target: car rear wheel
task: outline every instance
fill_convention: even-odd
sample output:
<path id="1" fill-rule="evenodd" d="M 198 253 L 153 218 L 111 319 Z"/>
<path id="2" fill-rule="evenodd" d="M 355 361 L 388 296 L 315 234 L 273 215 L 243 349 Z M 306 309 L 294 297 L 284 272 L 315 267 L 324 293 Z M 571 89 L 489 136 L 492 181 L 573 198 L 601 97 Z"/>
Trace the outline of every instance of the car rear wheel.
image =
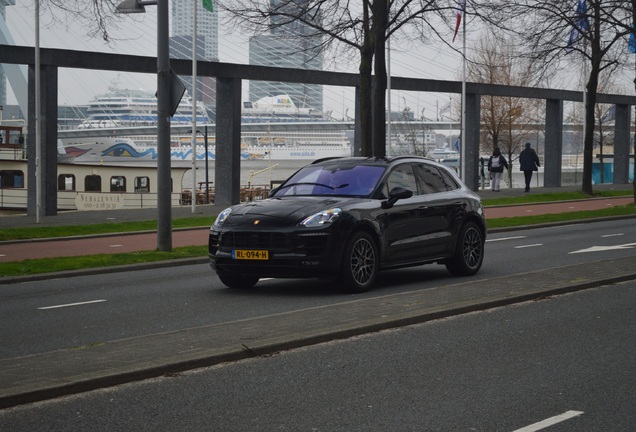
<path id="1" fill-rule="evenodd" d="M 217 275 L 223 284 L 230 288 L 237 289 L 249 289 L 253 287 L 258 282 L 259 278 L 258 276 L 242 276 L 222 271 L 217 271 Z"/>
<path id="2" fill-rule="evenodd" d="M 349 292 L 358 293 L 368 291 L 376 280 L 378 269 L 378 253 L 377 248 L 371 236 L 364 232 L 356 232 L 348 242 L 345 248 L 339 280 Z"/>
<path id="3" fill-rule="evenodd" d="M 458 276 L 468 276 L 476 274 L 479 270 L 483 262 L 484 254 L 484 246 L 485 240 L 481 230 L 474 222 L 467 222 L 461 229 L 458 238 L 456 249 L 454 255 L 445 262 L 448 271 L 452 274 Z"/>

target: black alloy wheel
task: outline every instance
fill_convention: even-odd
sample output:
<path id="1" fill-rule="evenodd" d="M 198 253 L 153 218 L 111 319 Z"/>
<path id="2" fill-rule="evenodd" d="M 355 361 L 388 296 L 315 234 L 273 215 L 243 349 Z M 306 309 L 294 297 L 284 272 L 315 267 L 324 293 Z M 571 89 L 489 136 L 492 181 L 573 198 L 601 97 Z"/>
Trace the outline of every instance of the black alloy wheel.
<path id="1" fill-rule="evenodd" d="M 455 276 L 470 276 L 476 274 L 479 270 L 483 262 L 484 254 L 484 248 L 485 240 L 481 230 L 474 222 L 467 222 L 461 229 L 458 238 L 456 249 L 454 255 L 445 262 L 448 271 Z"/>
<path id="2" fill-rule="evenodd" d="M 371 288 L 377 277 L 379 261 L 377 248 L 371 236 L 364 232 L 356 232 L 349 240 L 345 248 L 340 275 L 340 281 L 349 292 L 355 293 L 359 293 L 367 291 Z"/>

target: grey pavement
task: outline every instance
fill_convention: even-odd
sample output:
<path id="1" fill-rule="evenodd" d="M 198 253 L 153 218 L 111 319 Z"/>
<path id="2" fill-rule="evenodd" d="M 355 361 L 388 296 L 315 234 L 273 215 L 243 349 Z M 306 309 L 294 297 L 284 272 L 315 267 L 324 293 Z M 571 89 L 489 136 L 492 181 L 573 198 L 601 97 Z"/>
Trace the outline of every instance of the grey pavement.
<path id="1" fill-rule="evenodd" d="M 4 408 L 149 378 L 251 357 L 267 355 L 280 351 L 460 314 L 628 280 L 636 279 L 633 256 L 484 280 L 470 280 L 436 290 L 423 290 L 345 302 L 338 304 L 164 333 L 107 342 L 97 346 L 60 350 L 23 357 L 0 359 L 0 408 Z M 87 219 L 98 221 L 119 220 L 135 220 L 154 219 L 155 208 L 136 211 L 116 211 L 115 215 L 99 214 L 62 214 L 53 220 L 45 217 L 46 224 L 70 224 L 77 223 L 88 224 Z M 191 208 L 173 211 L 173 217 L 192 215 Z M 214 215 L 219 210 L 209 206 L 201 209 L 202 214 Z M 26 216 L 12 216 L 5 219 L 23 218 L 20 226 L 27 226 L 31 223 Z M 496 195 L 523 194 L 520 190 L 503 191 Z M 482 191 L 481 196 L 495 196 L 494 192 Z M 625 185 L 621 190 L 629 190 L 632 185 Z M 536 193 L 549 191 L 536 189 Z"/>
<path id="2" fill-rule="evenodd" d="M 273 315 L 103 343 L 97 346 L 60 350 L 18 358 L 0 359 L 0 408 L 4 408 L 120 384 L 257 356 L 262 356 L 299 347 L 470 312 L 628 280 L 636 279 L 632 256 L 618 259 L 575 265 L 498 278 L 465 282 L 435 290 L 422 290 L 353 301 Z"/>

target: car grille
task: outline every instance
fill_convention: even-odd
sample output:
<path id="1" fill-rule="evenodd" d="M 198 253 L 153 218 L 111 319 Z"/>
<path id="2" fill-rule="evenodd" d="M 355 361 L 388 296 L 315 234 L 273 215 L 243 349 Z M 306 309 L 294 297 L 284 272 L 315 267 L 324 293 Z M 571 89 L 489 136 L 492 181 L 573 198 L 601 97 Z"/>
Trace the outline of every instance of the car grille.
<path id="1" fill-rule="evenodd" d="M 331 239 L 331 235 L 325 235 L 309 236 L 269 232 L 233 232 L 229 231 L 210 238 L 211 245 L 214 249 L 221 248 L 225 250 L 232 249 L 266 249 L 276 253 L 291 253 L 312 256 L 322 255 L 328 250 Z"/>
<path id="2" fill-rule="evenodd" d="M 226 232 L 228 233 L 223 233 L 220 239 L 220 246 L 225 248 L 260 249 L 269 249 L 282 250 L 291 249 L 291 243 L 286 235 L 279 233 L 255 232 Z"/>

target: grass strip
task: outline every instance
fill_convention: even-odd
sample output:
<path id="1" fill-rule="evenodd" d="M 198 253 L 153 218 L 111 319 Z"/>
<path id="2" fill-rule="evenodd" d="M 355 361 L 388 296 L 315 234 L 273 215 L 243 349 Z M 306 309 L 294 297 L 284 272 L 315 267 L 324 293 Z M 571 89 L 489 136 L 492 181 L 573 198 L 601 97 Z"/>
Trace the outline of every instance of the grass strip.
<path id="1" fill-rule="evenodd" d="M 138 221 L 122 223 L 107 223 L 87 225 L 57 226 L 28 227 L 0 229 L 0 241 L 38 239 L 102 234 L 121 233 L 143 231 L 156 231 L 157 227 L 157 223 L 154 219 L 147 221 Z M 180 218 L 172 220 L 172 227 L 176 229 L 181 228 L 188 228 L 209 227 L 215 218 L 205 217 L 192 217 L 190 218 Z"/>
<path id="2" fill-rule="evenodd" d="M 600 191 L 596 192 L 591 196 L 578 191 L 540 194 L 532 194 L 515 197 L 506 197 L 482 199 L 483 206 L 515 205 L 522 204 L 540 203 L 560 201 L 579 200 L 585 199 L 633 196 L 632 191 Z"/>
<path id="3" fill-rule="evenodd" d="M 92 255 L 71 257 L 33 259 L 16 262 L 0 263 L 0 277 L 18 276 L 92 268 L 115 266 L 186 258 L 203 257 L 207 255 L 207 246 L 188 246 L 184 247 L 174 248 L 172 252 L 154 251 L 144 251 L 129 253 Z"/>
<path id="4" fill-rule="evenodd" d="M 630 204 L 625 206 L 617 206 L 604 209 L 552 214 L 529 216 L 522 216 L 503 218 L 487 219 L 487 223 L 488 229 L 501 228 L 507 228 L 519 226 L 532 225 L 559 222 L 580 220 L 604 217 L 608 217 L 630 215 L 636 215 L 636 205 Z"/>

